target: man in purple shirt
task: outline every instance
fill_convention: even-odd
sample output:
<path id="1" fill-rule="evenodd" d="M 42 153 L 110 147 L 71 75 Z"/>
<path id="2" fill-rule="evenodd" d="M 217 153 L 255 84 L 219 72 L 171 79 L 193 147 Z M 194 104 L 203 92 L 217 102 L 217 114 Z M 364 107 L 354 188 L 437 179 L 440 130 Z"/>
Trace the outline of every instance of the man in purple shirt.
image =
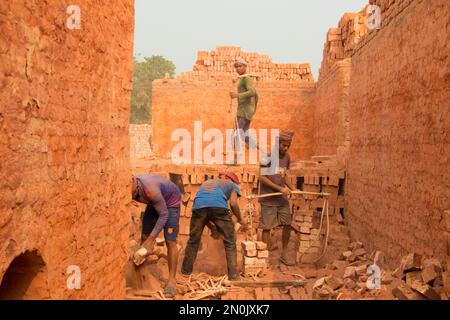
<path id="1" fill-rule="evenodd" d="M 169 180 L 161 176 L 152 174 L 145 174 L 132 177 L 132 194 L 133 200 L 147 204 L 142 223 L 142 242 L 141 247 L 134 255 L 134 261 L 136 265 L 142 264 L 147 256 L 153 252 L 155 241 L 159 233 L 164 229 L 164 235 L 168 252 L 169 280 L 164 293 L 167 295 L 176 295 L 176 272 L 178 257 L 178 250 L 176 242 L 179 230 L 180 207 L 181 199 L 181 193 L 177 186 Z"/>

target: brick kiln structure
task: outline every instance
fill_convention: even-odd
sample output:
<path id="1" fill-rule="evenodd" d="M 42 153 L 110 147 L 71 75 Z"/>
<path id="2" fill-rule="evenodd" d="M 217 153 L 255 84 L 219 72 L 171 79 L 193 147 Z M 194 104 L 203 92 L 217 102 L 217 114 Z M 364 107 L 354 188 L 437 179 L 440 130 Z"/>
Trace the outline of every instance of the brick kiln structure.
<path id="1" fill-rule="evenodd" d="M 327 34 L 318 82 L 313 82 L 308 65 L 275 65 L 267 56 L 242 52 L 238 47 L 219 47 L 211 52 L 200 51 L 193 71 L 182 74 L 176 79 L 155 80 L 153 87 L 153 131 L 154 151 L 161 156 L 167 156 L 175 142 L 170 141 L 172 131 L 177 128 L 186 128 L 192 132 L 194 120 L 203 120 L 203 129 L 213 127 L 222 130 L 231 127 L 231 120 L 227 118 L 229 103 L 228 91 L 235 90 L 233 64 L 235 57 L 243 57 L 250 61 L 248 72 L 259 76 L 256 85 L 261 101 L 251 127 L 258 128 L 293 128 L 296 132 L 291 152 L 294 160 L 309 159 L 314 155 L 337 155 L 338 164 L 345 167 L 345 215 L 353 238 L 361 240 L 371 249 L 377 248 L 384 251 L 392 263 L 409 252 L 415 252 L 445 260 L 450 240 L 442 222 L 449 203 L 449 118 L 450 84 L 449 27 L 448 20 L 450 5 L 446 0 L 379 0 L 370 2 L 381 6 L 382 22 L 381 29 L 368 29 L 367 24 L 366 8 L 357 13 L 346 13 L 335 28 L 331 28 Z"/>
<path id="2" fill-rule="evenodd" d="M 409 252 L 416 252 L 445 260 L 450 243 L 448 234 L 443 226 L 444 212 L 448 208 L 450 191 L 448 183 L 450 177 L 449 162 L 450 151 L 448 137 L 450 126 L 449 116 L 450 86 L 449 26 L 450 4 L 444 0 L 423 1 L 419 0 L 373 1 L 382 8 L 382 28 L 378 30 L 367 30 L 354 23 L 356 15 L 345 15 L 339 24 L 339 28 L 330 30 L 335 36 L 327 39 L 316 95 L 315 132 L 315 153 L 332 152 L 334 147 L 343 148 L 347 164 L 346 199 L 346 215 L 353 238 L 362 240 L 369 249 L 380 248 L 391 258 L 396 260 Z M 331 124 L 320 131 L 320 124 Z M 337 46 L 332 43 L 340 38 Z"/>
<path id="3" fill-rule="evenodd" d="M 250 63 L 248 71 L 258 78 L 256 86 L 261 98 L 252 124 L 254 128 L 289 128 L 296 131 L 291 154 L 296 163 L 287 177 L 303 191 L 330 192 L 330 213 L 341 223 L 347 223 L 353 239 L 363 241 L 367 249 L 357 248 L 347 256 L 356 259 L 356 252 L 383 250 L 393 266 L 402 255 L 412 252 L 448 263 L 450 252 L 449 170 L 450 32 L 450 4 L 448 0 L 373 0 L 382 8 L 382 29 L 367 29 L 365 11 L 345 14 L 337 26 L 328 31 L 318 82 L 314 81 L 308 64 L 274 64 L 268 56 L 242 52 L 238 47 L 219 47 L 211 52 L 200 52 L 193 71 L 182 74 L 176 79 L 157 80 L 153 84 L 152 142 L 156 155 L 165 156 L 172 150 L 171 133 L 179 127 L 192 131 L 195 119 L 203 121 L 203 130 L 231 128 L 229 91 L 235 90 L 233 60 L 244 56 Z M 48 298 L 59 299 L 123 298 L 125 293 L 125 273 L 130 237 L 138 240 L 141 206 L 129 207 L 130 133 L 134 142 L 133 158 L 146 156 L 149 151 L 145 145 L 151 127 L 134 131 L 128 126 L 132 71 L 133 1 L 119 0 L 111 6 L 90 0 L 79 0 L 83 18 L 81 31 L 65 28 L 66 4 L 61 1 L 37 2 L 7 0 L 0 2 L 0 100 L 4 106 L 0 113 L 0 298 Z M 306 197 L 291 202 L 297 232 L 296 253 L 298 262 L 313 262 L 320 253 L 324 238 L 317 220 L 324 199 Z M 159 172 L 169 177 L 169 172 L 182 175 L 184 192 L 180 237 L 187 238 L 193 198 L 203 180 L 215 177 L 223 167 L 164 165 L 162 159 L 157 164 L 133 168 L 134 172 Z M 238 174 L 245 195 L 256 192 L 258 167 L 241 166 L 231 168 Z M 81 290 L 70 290 L 67 285 L 68 267 L 76 265 L 81 271 Z M 266 259 L 266 252 L 246 248 L 239 253 L 242 258 Z M 247 259 L 246 269 L 264 268 L 271 263 Z M 443 284 L 450 295 L 448 271 L 443 278 Z M 253 208 L 241 199 L 246 217 Z M 331 244 L 341 241 L 333 230 Z M 255 298 L 267 296 L 267 291 L 258 291 Z M 332 282 L 328 277 L 317 288 Z"/>
<path id="4" fill-rule="evenodd" d="M 0 120 L 0 298 L 103 299 L 123 298 L 125 293 L 124 275 L 127 257 L 130 215 L 128 206 L 130 177 L 128 126 L 130 103 L 134 17 L 133 1 L 119 0 L 112 5 L 104 2 L 85 0 L 76 1 L 81 10 L 81 30 L 71 30 L 65 27 L 68 4 L 64 1 L 6 1 L 0 2 L 0 99 L 1 103 Z M 67 285 L 70 275 L 77 275 L 71 265 L 78 266 L 81 273 L 81 289 L 70 291 Z"/>

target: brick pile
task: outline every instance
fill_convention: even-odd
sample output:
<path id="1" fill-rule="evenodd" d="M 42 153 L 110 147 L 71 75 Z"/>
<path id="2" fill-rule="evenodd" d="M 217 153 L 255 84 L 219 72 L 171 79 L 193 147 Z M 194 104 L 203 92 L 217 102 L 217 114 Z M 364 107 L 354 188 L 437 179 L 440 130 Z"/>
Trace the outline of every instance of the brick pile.
<path id="1" fill-rule="evenodd" d="M 393 295 L 400 300 L 441 300 L 442 296 L 448 299 L 448 272 L 443 273 L 443 268 L 439 260 L 431 258 L 432 259 L 424 259 L 421 255 L 413 253 L 403 257 L 399 267 L 391 274 L 401 280 L 401 284 L 392 290 Z M 446 278 L 446 288 L 444 285 L 444 275 Z"/>
<path id="2" fill-rule="evenodd" d="M 151 135 L 151 125 L 147 124 L 129 124 L 130 144 L 130 158 L 133 159 L 147 158 L 152 155 L 151 142 L 150 143 Z"/>
<path id="3" fill-rule="evenodd" d="M 267 246 L 264 242 L 256 241 L 241 241 L 242 264 L 243 262 L 242 272 L 244 275 L 253 275 L 266 272 L 268 265 L 269 252 Z"/>
<path id="4" fill-rule="evenodd" d="M 360 41 L 367 33 L 366 17 L 363 9 L 363 11 L 359 13 L 346 13 L 341 19 L 337 28 L 331 28 L 329 29 L 323 51 L 323 58 L 319 74 L 319 81 L 329 72 L 336 62 L 344 59 L 350 57 Z"/>
<path id="5" fill-rule="evenodd" d="M 310 64 L 281 64 L 273 63 L 271 58 L 267 55 L 249 52 L 244 52 L 238 47 L 220 46 L 212 51 L 199 51 L 196 63 L 193 68 L 193 71 L 182 73 L 178 76 L 178 79 L 187 80 L 209 80 L 213 79 L 220 80 L 228 80 L 236 78 L 236 72 L 234 66 L 235 61 L 239 58 L 244 58 L 248 63 L 248 72 L 257 77 L 258 81 L 265 82 L 283 81 L 288 82 L 315 82 L 311 70 Z"/>

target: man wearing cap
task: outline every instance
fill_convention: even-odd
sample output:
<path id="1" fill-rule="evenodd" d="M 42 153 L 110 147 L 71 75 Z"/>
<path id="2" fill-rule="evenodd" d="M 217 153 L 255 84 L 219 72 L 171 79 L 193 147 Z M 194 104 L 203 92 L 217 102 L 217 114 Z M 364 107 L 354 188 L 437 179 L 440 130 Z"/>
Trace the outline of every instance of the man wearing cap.
<path id="1" fill-rule="evenodd" d="M 247 73 L 247 63 L 244 59 L 240 58 L 235 61 L 234 67 L 239 76 L 239 80 L 237 88 L 237 92 L 230 92 L 230 97 L 233 99 L 238 99 L 237 120 L 237 130 L 241 129 L 243 132 L 240 133 L 246 144 L 249 145 L 250 141 L 247 132 L 250 127 L 250 123 L 256 111 L 259 96 L 254 86 L 254 82 L 251 75 Z"/>
<path id="2" fill-rule="evenodd" d="M 287 252 L 291 231 L 291 215 L 290 208 L 287 196 L 295 189 L 285 178 L 285 173 L 290 167 L 291 160 L 287 151 L 290 147 L 294 133 L 290 131 L 282 131 L 280 134 L 278 147 L 279 151 L 279 158 L 278 165 L 273 171 L 266 175 L 260 174 L 259 181 L 259 194 L 262 195 L 272 193 L 282 193 L 283 195 L 261 198 L 259 200 L 261 206 L 259 228 L 263 230 L 262 239 L 268 246 L 270 250 L 275 250 L 276 246 L 271 242 L 270 235 L 272 229 L 278 226 L 283 226 L 282 241 L 282 251 L 280 261 L 289 266 L 295 265 L 295 261 L 289 257 Z M 272 166 L 274 153 L 273 152 L 269 163 L 265 165 L 261 164 L 261 169 Z"/>
<path id="3" fill-rule="evenodd" d="M 188 241 L 182 266 L 181 273 L 186 276 L 192 273 L 194 264 L 199 247 L 201 238 L 205 225 L 211 222 L 215 225 L 218 233 L 222 236 L 224 244 L 227 262 L 228 272 L 228 279 L 235 280 L 239 278 L 237 267 L 236 235 L 234 226 L 228 207 L 228 201 L 230 202 L 230 206 L 233 213 L 237 218 L 239 223 L 246 229 L 246 224 L 242 219 L 238 203 L 238 199 L 241 195 L 237 177 L 234 173 L 225 172 L 219 174 L 219 178 L 207 181 L 202 184 L 194 200 L 190 225 L 190 237 Z"/>
<path id="4" fill-rule="evenodd" d="M 143 174 L 132 177 L 132 198 L 136 201 L 147 204 L 142 223 L 142 241 L 141 248 L 134 254 L 133 259 L 136 265 L 142 264 L 147 256 L 152 254 L 156 238 L 163 229 L 167 248 L 168 256 L 169 279 L 164 292 L 167 295 L 176 295 L 176 273 L 178 258 L 178 250 L 176 241 L 179 231 L 181 193 L 177 186 L 169 180 L 161 176 L 152 174 Z"/>

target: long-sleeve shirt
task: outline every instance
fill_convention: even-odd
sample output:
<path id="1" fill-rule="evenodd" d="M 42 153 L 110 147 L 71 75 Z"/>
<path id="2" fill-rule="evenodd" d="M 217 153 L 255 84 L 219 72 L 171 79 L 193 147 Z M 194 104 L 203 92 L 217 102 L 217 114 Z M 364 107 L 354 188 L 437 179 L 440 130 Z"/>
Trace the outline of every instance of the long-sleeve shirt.
<path id="1" fill-rule="evenodd" d="M 153 206 L 157 212 L 159 216 L 154 228 L 150 235 L 156 237 L 161 232 L 168 220 L 168 215 L 169 213 L 168 208 L 177 207 L 181 204 L 181 192 L 175 184 L 162 176 L 150 174 L 144 174 L 136 176 L 138 187 L 139 196 L 137 201 Z"/>
<path id="2" fill-rule="evenodd" d="M 245 118 L 251 121 L 254 114 L 255 114 L 258 101 L 258 94 L 254 86 L 254 81 L 250 75 L 244 75 L 243 77 L 242 75 L 238 84 L 238 105 L 237 116 Z"/>

